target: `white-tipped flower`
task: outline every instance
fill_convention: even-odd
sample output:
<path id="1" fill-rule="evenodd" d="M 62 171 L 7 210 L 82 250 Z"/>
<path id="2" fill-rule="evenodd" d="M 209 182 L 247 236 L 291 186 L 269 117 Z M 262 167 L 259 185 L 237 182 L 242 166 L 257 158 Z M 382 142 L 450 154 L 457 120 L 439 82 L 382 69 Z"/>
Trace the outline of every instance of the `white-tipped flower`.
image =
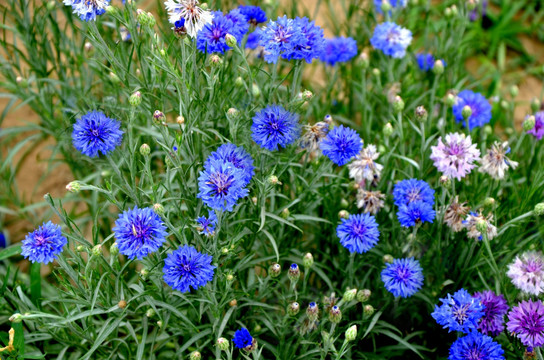
<path id="1" fill-rule="evenodd" d="M 194 38 L 201 29 L 207 24 L 211 23 L 213 19 L 213 15 L 210 11 L 204 10 L 198 6 L 199 2 L 198 0 L 169 0 L 165 2 L 165 6 L 169 14 L 169 22 L 174 25 L 177 21 L 184 20 L 184 25 L 187 35 Z"/>

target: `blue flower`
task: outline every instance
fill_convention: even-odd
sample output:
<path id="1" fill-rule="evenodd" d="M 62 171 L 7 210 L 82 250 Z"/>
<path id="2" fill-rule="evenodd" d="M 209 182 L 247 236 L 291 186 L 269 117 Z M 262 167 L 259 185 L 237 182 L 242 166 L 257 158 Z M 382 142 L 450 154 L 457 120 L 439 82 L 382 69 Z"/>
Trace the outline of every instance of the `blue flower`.
<path id="1" fill-rule="evenodd" d="M 302 40 L 298 43 L 294 43 L 292 47 L 283 52 L 282 57 L 288 60 L 304 60 L 308 63 L 311 63 L 313 59 L 319 58 L 324 49 L 325 41 L 322 28 L 316 25 L 314 21 L 309 21 L 309 19 L 305 17 L 301 18 L 297 17 L 294 21 L 298 33 L 302 35 Z"/>
<path id="2" fill-rule="evenodd" d="M 407 47 L 411 44 L 412 38 L 411 32 L 407 29 L 403 28 L 396 24 L 391 22 L 387 22 L 379 25 L 375 28 L 373 35 L 370 41 L 373 47 L 382 51 L 386 55 L 396 58 L 402 58 L 405 56 Z"/>
<path id="3" fill-rule="evenodd" d="M 202 52 L 210 54 L 213 53 L 218 53 L 222 54 L 231 49 L 226 43 L 225 35 L 230 34 L 236 37 L 238 41 L 241 40 L 231 31 L 235 31 L 239 28 L 235 28 L 232 20 L 223 15 L 223 13 L 219 11 L 215 11 L 213 14 L 213 19 L 211 23 L 206 24 L 202 30 L 197 33 L 197 49 Z"/>
<path id="4" fill-rule="evenodd" d="M 196 219 L 197 224 L 197 229 L 199 232 L 199 234 L 203 234 L 209 237 L 214 235 L 215 227 L 217 224 L 217 217 L 214 210 L 210 210 L 207 219 L 205 216 L 201 216 Z"/>
<path id="5" fill-rule="evenodd" d="M 409 204 L 413 202 L 420 201 L 425 202 L 430 204 L 434 204 L 434 195 L 435 191 L 425 181 L 416 179 L 405 179 L 395 184 L 393 192 L 394 200 L 395 205 L 400 206 Z"/>
<path id="6" fill-rule="evenodd" d="M 248 35 L 245 47 L 249 49 L 255 49 L 259 46 L 261 35 L 261 31 L 258 27 L 256 30 Z"/>
<path id="7" fill-rule="evenodd" d="M 399 221 L 402 226 L 407 227 L 415 226 L 417 224 L 425 222 L 429 222 L 432 223 L 434 219 L 436 214 L 431 204 L 421 201 L 415 201 L 417 202 L 412 202 L 407 205 L 400 206 L 397 215 Z"/>
<path id="8" fill-rule="evenodd" d="M 483 315 L 485 306 L 477 299 L 473 298 L 466 290 L 460 289 L 452 295 L 448 293 L 447 298 L 440 299 L 442 306 L 435 305 L 435 309 L 431 316 L 436 320 L 438 324 L 449 329 L 449 332 L 454 331 L 460 331 L 464 333 L 468 333 L 478 328 L 478 322 Z"/>
<path id="9" fill-rule="evenodd" d="M 271 151 L 278 151 L 278 146 L 285 147 L 295 142 L 298 138 L 300 134 L 300 127 L 298 121 L 299 118 L 297 114 L 289 112 L 281 106 L 277 105 L 270 105 L 257 113 L 253 118 L 253 123 L 251 128 L 253 140 L 260 146 Z"/>
<path id="10" fill-rule="evenodd" d="M 466 122 L 462 114 L 462 111 L 465 106 L 470 106 L 472 113 L 468 120 L 469 131 L 476 127 L 480 127 L 490 122 L 492 115 L 491 110 L 492 108 L 489 102 L 482 94 L 474 92 L 470 90 L 463 90 L 458 94 L 454 105 L 453 106 L 453 113 L 457 122 L 461 122 L 466 127 Z"/>
<path id="11" fill-rule="evenodd" d="M 242 40 L 242 39 L 249 30 L 249 25 L 245 17 L 239 9 L 234 9 L 225 15 L 226 18 L 232 21 L 233 25 L 229 31 L 229 34 L 234 35 L 240 45 Z"/>
<path id="12" fill-rule="evenodd" d="M 388 0 L 389 4 L 394 8 L 399 7 L 406 7 L 407 3 L 407 0 Z M 381 8 L 382 6 L 383 0 L 374 0 L 374 4 L 376 9 L 378 13 L 383 14 L 383 12 Z"/>
<path id="13" fill-rule="evenodd" d="M 391 263 L 387 264 L 385 269 L 381 273 L 381 278 L 385 285 L 385 288 L 396 297 L 400 296 L 404 298 L 410 297 L 420 290 L 423 284 L 424 279 L 419 261 L 412 258 L 406 258 L 402 259 L 396 259 Z"/>
<path id="14" fill-rule="evenodd" d="M 257 25 L 257 24 L 266 22 L 267 21 L 267 17 L 265 11 L 260 8 L 259 6 L 245 5 L 240 5 L 238 8 L 240 11 L 245 17 L 247 22 L 248 22 L 253 25 Z"/>
<path id="15" fill-rule="evenodd" d="M 321 142 L 320 147 L 324 155 L 328 157 L 333 162 L 340 166 L 347 164 L 351 159 L 359 153 L 362 147 L 362 141 L 356 131 L 348 127 L 340 126 L 333 128 Z"/>
<path id="16" fill-rule="evenodd" d="M 212 260 L 212 256 L 200 253 L 193 246 L 184 245 L 171 253 L 167 256 L 163 270 L 163 278 L 166 283 L 174 289 L 184 293 L 191 292 L 190 286 L 196 291 L 199 287 L 205 286 L 208 282 L 213 280 L 215 266 L 211 264 Z"/>
<path id="17" fill-rule="evenodd" d="M 490 337 L 477 332 L 473 332 L 465 336 L 456 340 L 450 348 L 449 360 L 471 360 L 475 359 L 480 360 L 504 360 L 504 351 L 501 346 Z"/>
<path id="18" fill-rule="evenodd" d="M 91 111 L 77 120 L 73 127 L 72 138 L 74 147 L 83 154 L 93 158 L 99 156 L 99 152 L 105 155 L 111 152 L 121 143 L 123 133 L 120 129 L 121 123 L 117 120 L 109 118 L 103 113 L 99 111 Z"/>
<path id="19" fill-rule="evenodd" d="M 270 20 L 264 28 L 263 26 L 261 33 L 260 44 L 264 49 L 264 60 L 269 63 L 276 63 L 280 55 L 284 53 L 290 52 L 297 46 L 304 44 L 305 39 L 299 28 L 298 23 L 292 19 L 288 19 L 286 15 L 282 17 L 278 17 L 276 21 Z"/>
<path id="20" fill-rule="evenodd" d="M 250 182 L 254 174 L 253 160 L 249 153 L 241 146 L 239 147 L 231 143 L 227 143 L 220 146 L 216 151 L 212 152 L 206 161 L 205 168 L 209 167 L 212 160 L 217 160 L 229 162 L 233 164 L 236 168 L 241 169 L 244 173 L 244 180 L 246 184 Z"/>
<path id="21" fill-rule="evenodd" d="M 342 223 L 337 228 L 337 235 L 340 239 L 340 243 L 352 253 L 356 252 L 360 254 L 368 251 L 376 245 L 379 240 L 380 233 L 378 227 L 375 217 L 367 213 L 363 214 L 350 215 L 348 219 L 342 219 Z"/>
<path id="22" fill-rule="evenodd" d="M 222 160 L 212 159 L 200 174 L 198 181 L 200 191 L 197 196 L 208 206 L 215 210 L 221 210 L 232 211 L 238 200 L 243 197 L 247 196 L 248 191 L 245 187 L 246 183 L 245 177 L 246 175 L 245 171 L 236 167 L 232 163 Z"/>
<path id="23" fill-rule="evenodd" d="M 347 62 L 357 55 L 358 51 L 356 42 L 353 38 L 349 37 L 336 37 L 338 38 L 326 39 L 324 49 L 320 56 L 320 60 L 327 63 L 332 66 L 339 62 Z"/>
<path id="24" fill-rule="evenodd" d="M 426 54 L 422 53 L 418 53 L 417 55 L 416 53 L 416 58 L 418 65 L 421 70 L 426 71 L 432 70 L 434 66 L 435 60 L 433 55 L 429 53 Z"/>
<path id="25" fill-rule="evenodd" d="M 133 209 L 129 209 L 120 214 L 113 229 L 120 253 L 125 255 L 130 259 L 141 259 L 158 250 L 166 240 L 167 233 L 166 228 L 162 222 L 161 218 L 154 212 L 152 208 L 139 208 L 135 205 Z"/>
<path id="26" fill-rule="evenodd" d="M 250 335 L 249 331 L 245 328 L 241 328 L 235 332 L 234 336 L 232 340 L 233 341 L 235 346 L 240 349 L 243 349 L 252 345 L 253 341 L 253 337 Z"/>
<path id="27" fill-rule="evenodd" d="M 28 234 L 22 242 L 22 250 L 21 255 L 33 262 L 38 262 L 44 264 L 51 262 L 57 258 L 57 255 L 61 253 L 63 248 L 67 243 L 67 239 L 62 234 L 60 226 L 49 221 L 43 224 L 32 232 Z"/>
<path id="28" fill-rule="evenodd" d="M 63 3 L 67 6 L 72 6 L 73 9 L 73 13 L 78 15 L 82 21 L 91 21 L 96 19 L 96 17 L 105 13 L 106 9 L 110 2 L 110 0 L 96 0 L 92 1 L 84 0 L 64 0 Z"/>

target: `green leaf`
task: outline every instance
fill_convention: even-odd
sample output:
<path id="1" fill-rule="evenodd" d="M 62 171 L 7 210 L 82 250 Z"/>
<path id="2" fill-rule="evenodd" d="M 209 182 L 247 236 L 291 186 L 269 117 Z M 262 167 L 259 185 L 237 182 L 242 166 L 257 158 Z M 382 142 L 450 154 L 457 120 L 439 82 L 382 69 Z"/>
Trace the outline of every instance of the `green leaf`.
<path id="1" fill-rule="evenodd" d="M 0 260 L 3 260 L 21 253 L 21 249 L 22 245 L 21 243 L 18 243 L 0 251 Z"/>
<path id="2" fill-rule="evenodd" d="M 39 301 L 41 297 L 41 263 L 37 262 L 31 264 L 30 277 L 31 299 L 32 301 L 39 309 Z"/>

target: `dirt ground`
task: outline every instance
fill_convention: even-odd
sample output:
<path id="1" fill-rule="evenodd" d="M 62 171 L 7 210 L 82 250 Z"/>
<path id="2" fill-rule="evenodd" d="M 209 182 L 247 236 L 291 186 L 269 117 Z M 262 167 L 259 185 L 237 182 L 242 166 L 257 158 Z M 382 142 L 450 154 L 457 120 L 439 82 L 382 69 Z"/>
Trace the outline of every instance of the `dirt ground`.
<path id="1" fill-rule="evenodd" d="M 32 150 L 22 164 L 16 177 L 16 184 L 20 195 L 24 198 L 26 203 L 33 203 L 43 201 L 43 194 L 50 193 L 55 197 L 63 197 L 66 191 L 65 187 L 67 183 L 74 180 L 67 166 L 63 165 L 55 167 L 54 171 L 48 172 L 48 163 L 44 160 L 49 158 L 50 151 L 47 147 L 51 144 L 51 140 Z M 516 99 L 518 103 L 515 113 L 515 123 L 519 125 L 529 110 L 529 104 L 532 98 L 541 94 L 544 85 L 537 78 L 530 76 L 523 76 L 518 84 L 519 93 Z M 7 231 L 12 243 L 21 240 L 27 232 L 33 229 L 37 224 L 11 217 L 6 217 L 4 221 L 0 221 L 0 230 Z M 39 122 L 39 115 L 34 113 L 30 108 L 24 106 L 10 112 L 2 124 L 2 128 L 6 128 L 23 125 L 27 122 Z M 528 52 L 539 59 L 544 59 L 544 44 L 527 37 L 521 39 Z M 322 6 L 322 11 L 318 12 L 317 24 L 325 28 L 326 35 L 330 35 L 328 23 L 324 15 L 326 9 Z M 481 65 L 474 59 L 466 63 L 468 71 L 475 72 Z M 298 4 L 310 9 L 314 6 L 315 0 L 305 0 Z M 0 98 L 0 109 L 4 109 L 8 103 L 8 99 Z M 5 228 L 1 229 L 3 223 Z"/>

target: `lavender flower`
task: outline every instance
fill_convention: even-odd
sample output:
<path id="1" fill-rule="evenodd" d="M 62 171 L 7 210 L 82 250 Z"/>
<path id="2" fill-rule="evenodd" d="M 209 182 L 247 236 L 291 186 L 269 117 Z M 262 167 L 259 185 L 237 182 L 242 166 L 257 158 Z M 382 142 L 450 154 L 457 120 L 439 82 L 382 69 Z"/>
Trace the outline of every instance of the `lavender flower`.
<path id="1" fill-rule="evenodd" d="M 401 297 L 406 298 L 411 296 L 420 290 L 423 285 L 424 278 L 422 273 L 422 269 L 418 261 L 413 258 L 408 258 L 404 259 L 396 259 L 391 263 L 387 264 L 385 269 L 381 273 L 381 279 L 384 283 L 386 289 L 396 297 Z"/>
<path id="2" fill-rule="evenodd" d="M 510 147 L 508 146 L 508 142 L 498 143 L 500 142 L 495 142 L 481 161 L 481 165 L 478 171 L 489 174 L 493 178 L 497 180 L 504 179 L 505 173 L 509 168 L 515 169 L 518 165 L 518 163 L 509 159 L 506 155 L 511 151 Z"/>
<path id="3" fill-rule="evenodd" d="M 442 306 L 435 305 L 435 310 L 431 315 L 437 322 L 437 323 L 450 331 L 460 331 L 464 333 L 468 333 L 478 328 L 478 322 L 483 315 L 484 305 L 480 303 L 480 301 L 474 298 L 464 289 L 460 289 L 452 295 L 448 293 L 447 298 L 440 299 Z"/>
<path id="4" fill-rule="evenodd" d="M 528 134 L 532 134 L 537 140 L 541 140 L 544 135 L 544 111 L 539 111 L 541 112 L 538 112 L 534 115 L 535 119 L 535 124 L 533 128 L 533 129 L 527 131 Z"/>
<path id="5" fill-rule="evenodd" d="M 477 299 L 485 306 L 484 311 L 484 315 L 481 319 L 478 330 L 487 335 L 496 336 L 500 334 L 504 329 L 504 318 L 509 308 L 506 300 L 503 295 L 496 295 L 493 291 L 488 290 L 481 292 L 476 292 L 473 297 Z"/>
<path id="6" fill-rule="evenodd" d="M 369 145 L 362 149 L 360 153 L 356 156 L 355 160 L 351 162 L 348 166 L 349 170 L 349 176 L 355 180 L 358 184 L 364 180 L 371 181 L 377 181 L 380 177 L 383 166 L 380 164 L 373 162 L 380 156 L 376 149 L 375 145 Z"/>
<path id="7" fill-rule="evenodd" d="M 407 47 L 412 43 L 412 33 L 407 29 L 403 28 L 396 24 L 391 22 L 387 22 L 381 24 L 376 27 L 370 42 L 373 47 L 382 51 L 386 55 L 396 58 L 402 58 L 405 56 Z"/>
<path id="8" fill-rule="evenodd" d="M 535 301 L 529 300 L 527 301 L 523 301 L 513 308 L 508 315 L 507 330 L 520 339 L 523 344 L 528 347 L 539 347 L 544 345 L 544 304 L 539 300 Z"/>
<path id="9" fill-rule="evenodd" d="M 511 278 L 513 284 L 519 289 L 526 293 L 538 296 L 544 291 L 544 259 L 541 252 L 528 251 L 518 256 L 517 256 L 513 263 L 508 266 L 507 276 Z"/>
<path id="10" fill-rule="evenodd" d="M 430 157 L 434 162 L 435 167 L 446 176 L 460 180 L 470 173 L 475 166 L 474 162 L 480 160 L 480 152 L 472 142 L 470 136 L 467 137 L 463 134 L 456 133 L 446 134 L 444 143 L 440 136 L 437 146 L 431 146 L 432 153 Z"/>

